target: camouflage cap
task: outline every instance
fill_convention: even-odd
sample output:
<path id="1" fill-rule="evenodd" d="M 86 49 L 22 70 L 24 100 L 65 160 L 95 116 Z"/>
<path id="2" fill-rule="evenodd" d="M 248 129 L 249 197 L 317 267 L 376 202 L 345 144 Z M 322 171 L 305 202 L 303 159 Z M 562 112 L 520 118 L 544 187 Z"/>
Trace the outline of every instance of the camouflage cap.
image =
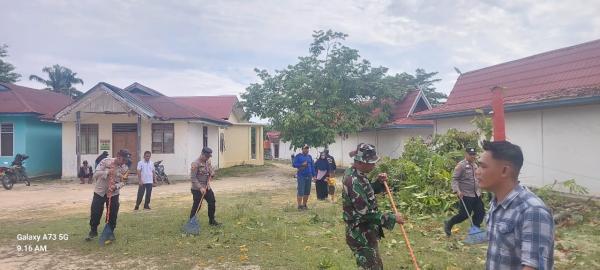
<path id="1" fill-rule="evenodd" d="M 372 164 L 376 163 L 379 159 L 377 155 L 376 150 L 374 145 L 370 144 L 360 143 L 357 148 L 356 153 L 354 156 L 354 160 L 360 162 Z"/>

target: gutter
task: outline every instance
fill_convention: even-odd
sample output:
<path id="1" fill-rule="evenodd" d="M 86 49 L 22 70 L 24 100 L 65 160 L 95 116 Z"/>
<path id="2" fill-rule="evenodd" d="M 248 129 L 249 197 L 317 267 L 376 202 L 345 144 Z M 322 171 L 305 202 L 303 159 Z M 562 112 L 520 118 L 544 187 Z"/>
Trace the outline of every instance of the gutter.
<path id="1" fill-rule="evenodd" d="M 525 103 L 509 104 L 505 105 L 505 112 L 513 112 L 534 110 L 552 108 L 562 107 L 566 106 L 587 105 L 600 103 L 600 96 L 595 96 L 591 97 L 579 98 L 556 100 L 533 103 Z M 474 116 L 478 114 L 473 108 L 472 110 L 464 111 L 442 113 L 421 115 L 413 115 L 414 119 L 425 120 L 432 120 L 446 118 L 451 118 L 467 116 Z M 491 106 L 486 106 L 481 108 L 487 115 L 491 110 Z"/>
<path id="2" fill-rule="evenodd" d="M 161 121 L 180 120 L 188 120 L 188 123 L 192 123 L 203 124 L 213 125 L 219 127 L 227 127 L 232 125 L 231 123 L 227 124 L 220 122 L 205 120 L 200 120 L 182 119 L 172 119 L 168 120 L 161 120 Z"/>

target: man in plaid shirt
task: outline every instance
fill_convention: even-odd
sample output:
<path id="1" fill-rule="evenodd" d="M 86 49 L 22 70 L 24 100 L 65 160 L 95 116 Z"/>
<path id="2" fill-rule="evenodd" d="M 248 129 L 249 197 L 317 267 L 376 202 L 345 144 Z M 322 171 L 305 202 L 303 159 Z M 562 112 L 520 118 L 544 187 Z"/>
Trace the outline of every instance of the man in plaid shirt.
<path id="1" fill-rule="evenodd" d="M 484 152 L 480 158 L 476 176 L 479 181 L 479 186 L 484 189 L 493 192 L 494 196 L 488 216 L 488 230 L 489 242 L 486 265 L 486 269 L 531 269 L 546 270 L 553 269 L 554 224 L 551 212 L 540 198 L 519 184 L 518 176 L 523 163 L 523 155 L 520 147 L 507 141 L 489 142 L 485 141 L 483 146 Z"/>

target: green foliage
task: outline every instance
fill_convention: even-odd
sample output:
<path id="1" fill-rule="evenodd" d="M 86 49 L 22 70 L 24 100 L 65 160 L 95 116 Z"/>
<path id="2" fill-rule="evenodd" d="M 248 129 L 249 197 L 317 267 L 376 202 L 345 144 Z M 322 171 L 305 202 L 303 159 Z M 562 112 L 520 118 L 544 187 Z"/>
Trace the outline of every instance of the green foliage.
<path id="1" fill-rule="evenodd" d="M 297 63 L 271 73 L 265 70 L 254 69 L 261 82 L 251 84 L 242 95 L 243 105 L 249 113 L 262 118 L 270 119 L 274 129 L 280 131 L 282 140 L 291 142 L 292 148 L 299 148 L 305 143 L 315 147 L 324 146 L 334 143 L 336 135 L 354 133 L 366 128 L 376 127 L 388 120 L 393 103 L 402 98 L 407 91 L 415 88 L 415 84 L 424 85 L 429 92 L 437 79 L 432 79 L 437 73 L 428 73 L 423 70 L 416 76 L 405 74 L 387 75 L 388 67 L 373 67 L 369 61 L 360 57 L 358 50 L 343 45 L 347 34 L 329 31 L 315 31 L 309 49 L 309 55 L 300 57 Z"/>
<path id="2" fill-rule="evenodd" d="M 561 199 L 560 192 L 561 190 L 565 190 L 572 194 L 581 195 L 585 195 L 589 193 L 587 188 L 576 183 L 575 179 L 571 179 L 561 182 L 555 180 L 552 184 L 548 184 L 536 189 L 535 192 L 540 198 L 544 199 L 544 201 L 549 201 L 553 202 Z"/>
<path id="3" fill-rule="evenodd" d="M 492 137 L 493 133 L 493 131 L 492 118 L 485 115 L 484 111 L 480 109 L 475 110 L 478 114 L 475 118 L 471 120 L 471 123 L 476 127 L 480 137 L 483 136 L 486 141 L 490 141 Z"/>
<path id="4" fill-rule="evenodd" d="M 400 159 L 394 159 L 384 158 L 370 175 L 373 177 L 380 173 L 385 172 L 389 175 L 389 183 L 394 192 L 398 206 L 402 212 L 407 213 L 427 214 L 443 212 L 449 210 L 455 202 L 455 196 L 451 191 L 450 185 L 451 177 L 451 171 L 455 164 L 451 157 L 437 153 L 420 138 L 412 138 L 406 144 L 404 148 L 404 153 Z M 385 205 L 388 204 L 387 200 L 381 202 Z"/>
<path id="5" fill-rule="evenodd" d="M 436 135 L 430 144 L 419 137 L 411 138 L 404 146 L 403 155 L 398 159 L 384 158 L 371 174 L 372 180 L 378 174 L 384 172 L 388 174 L 390 185 L 394 192 L 398 206 L 405 213 L 414 213 L 422 215 L 444 212 L 450 210 L 456 201 L 456 196 L 451 190 L 451 182 L 452 172 L 457 162 L 463 159 L 465 148 L 469 146 L 476 148 L 479 136 L 477 132 L 466 132 L 450 129 L 446 134 Z M 383 201 L 383 206 L 388 205 L 387 201 Z"/>
<path id="6" fill-rule="evenodd" d="M 436 153 L 447 156 L 456 162 L 462 159 L 464 155 L 465 148 L 470 147 L 474 147 L 480 150 L 478 146 L 479 136 L 478 132 L 476 131 L 467 132 L 458 130 L 453 128 L 448 130 L 446 134 L 439 135 L 435 135 L 432 141 L 432 147 Z"/>
<path id="7" fill-rule="evenodd" d="M 20 74 L 13 72 L 15 68 L 12 64 L 6 62 L 1 58 L 4 58 L 8 56 L 7 50 L 8 46 L 5 44 L 1 45 L 0 46 L 0 82 L 9 83 L 14 83 L 18 81 L 21 76 Z"/>
<path id="8" fill-rule="evenodd" d="M 82 84 L 84 83 L 82 79 L 76 77 L 77 73 L 74 72 L 68 68 L 58 65 L 54 65 L 51 67 L 45 67 L 41 70 L 48 74 L 48 80 L 42 78 L 36 75 L 30 75 L 29 80 L 37 81 L 46 85 L 48 90 L 64 94 L 70 97 L 75 97 L 79 96 L 83 93 L 72 86 L 75 84 Z"/>

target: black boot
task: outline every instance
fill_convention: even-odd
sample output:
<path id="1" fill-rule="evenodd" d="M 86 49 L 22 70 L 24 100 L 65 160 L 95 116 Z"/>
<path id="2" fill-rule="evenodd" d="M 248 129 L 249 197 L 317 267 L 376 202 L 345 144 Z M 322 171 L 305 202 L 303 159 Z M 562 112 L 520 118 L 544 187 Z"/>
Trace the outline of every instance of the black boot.
<path id="1" fill-rule="evenodd" d="M 447 237 L 451 236 L 451 232 L 452 226 L 449 221 L 444 221 L 444 231 Z"/>
<path id="2" fill-rule="evenodd" d="M 87 238 L 85 238 L 86 241 L 90 241 L 98 235 L 97 230 L 90 230 L 90 231 Z"/>
<path id="3" fill-rule="evenodd" d="M 212 226 L 221 226 L 222 224 L 218 222 L 214 219 L 213 219 L 209 221 L 209 224 Z"/>

